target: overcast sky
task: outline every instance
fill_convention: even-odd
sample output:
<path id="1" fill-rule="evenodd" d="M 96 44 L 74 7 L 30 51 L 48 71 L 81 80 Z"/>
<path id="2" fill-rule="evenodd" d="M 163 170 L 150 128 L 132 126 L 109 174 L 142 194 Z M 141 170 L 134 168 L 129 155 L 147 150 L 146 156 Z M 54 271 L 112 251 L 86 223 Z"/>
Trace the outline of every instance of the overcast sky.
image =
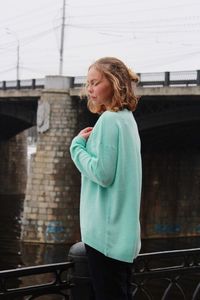
<path id="1" fill-rule="evenodd" d="M 148 72 L 194 70 L 200 69 L 200 0 L 139 0 L 66 0 L 66 9 L 63 75 L 69 76 L 86 75 L 88 66 L 96 59 L 105 56 L 115 56 L 120 58 L 133 69 L 137 72 Z M 20 79 L 42 78 L 46 75 L 57 75 L 59 71 L 59 55 L 63 0 L 2 0 L 0 12 L 0 80 L 16 80 L 17 45 L 19 45 L 19 63 Z"/>

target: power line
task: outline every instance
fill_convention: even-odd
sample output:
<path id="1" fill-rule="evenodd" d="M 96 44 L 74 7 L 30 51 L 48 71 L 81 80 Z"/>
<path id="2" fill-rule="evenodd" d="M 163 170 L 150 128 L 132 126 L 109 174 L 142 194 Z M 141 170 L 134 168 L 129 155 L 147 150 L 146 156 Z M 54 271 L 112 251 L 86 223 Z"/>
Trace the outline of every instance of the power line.
<path id="1" fill-rule="evenodd" d="M 161 57 L 160 59 L 160 63 L 157 57 L 156 58 L 152 60 L 152 58 L 147 60 L 149 61 L 147 62 L 145 62 L 144 67 L 152 67 L 159 64 L 159 66 L 162 66 L 172 64 L 175 62 L 176 63 L 184 60 L 189 57 L 193 56 L 200 55 L 200 51 L 196 51 L 188 53 L 184 54 L 181 54 L 175 55 L 171 57 Z M 140 66 L 141 70 L 143 66 L 141 64 Z"/>
<path id="2" fill-rule="evenodd" d="M 127 14 L 131 14 L 133 15 L 137 13 L 152 12 L 165 10 L 182 7 L 191 7 L 191 5 L 188 1 L 186 4 L 178 4 L 170 6 L 157 7 L 149 8 L 143 9 L 145 8 L 131 10 L 129 9 L 123 12 L 122 10 L 120 11 L 118 11 L 113 14 L 114 16 L 118 15 L 122 16 L 123 14 L 123 13 L 127 15 Z M 98 14 L 91 13 L 91 14 L 76 15 L 72 16 L 74 15 L 71 16 L 72 19 L 76 18 L 80 19 L 81 18 L 90 18 L 105 17 L 109 17 L 110 19 L 110 12 L 107 13 L 106 14 L 104 10 L 102 13 Z M 192 5 L 200 5 L 200 2 L 196 2 L 196 3 Z M 122 7 L 123 9 L 123 6 Z"/>
<path id="3" fill-rule="evenodd" d="M 91 3 L 85 3 L 84 1 L 84 5 L 77 4 L 79 5 L 70 4 L 70 7 L 75 8 L 93 8 L 93 7 L 97 8 L 102 7 L 104 8 L 109 6 L 113 6 L 115 7 L 119 5 L 120 6 L 122 6 L 122 1 L 117 2 L 117 1 L 114 0 L 113 2 L 111 1 L 107 2 L 109 1 L 103 2 L 103 1 L 96 3 L 95 4 L 93 0 Z M 134 1 L 123 1 L 123 6 L 129 5 L 141 4 L 136 0 Z M 191 0 L 190 3 L 192 5 L 200 4 L 199 3 L 199 1 L 194 1 L 194 4 Z M 183 5 L 182 0 L 180 0 L 181 2 L 180 6 L 182 6 Z M 149 0 L 146 0 L 147 3 L 149 3 Z M 151 6 L 153 2 L 154 1 L 151 1 Z M 144 0 L 142 1 L 145 2 Z M 74 4 L 74 1 L 73 2 Z"/>
<path id="4" fill-rule="evenodd" d="M 45 4 L 41 5 L 35 9 L 33 9 L 24 13 L 17 14 L 16 16 L 12 16 L 12 17 L 1 20 L 0 24 L 2 27 L 6 26 L 1 24 L 8 23 L 10 24 L 10 20 L 11 21 L 23 18 L 23 17 L 26 18 L 30 19 L 30 15 L 34 14 L 35 16 L 35 12 L 39 12 L 39 14 L 43 14 L 43 17 L 47 16 L 47 11 L 49 8 L 50 7 Z M 51 9 L 52 11 L 56 9 L 53 6 Z M 55 3 L 55 2 L 56 1 L 52 0 L 52 3 L 56 4 Z M 45 10 L 45 14 L 44 15 L 43 9 Z"/>
<path id="5" fill-rule="evenodd" d="M 11 67 L 7 69 L 5 69 L 0 71 L 0 75 L 1 74 L 7 73 L 16 69 L 15 67 Z"/>
<path id="6" fill-rule="evenodd" d="M 159 28 L 164 28 L 162 27 L 169 28 L 187 26 L 200 26 L 200 17 L 198 22 L 191 20 L 191 22 L 185 22 L 177 23 L 173 23 L 172 20 L 169 20 L 169 24 L 160 24 L 160 22 L 156 22 L 155 24 L 152 24 L 147 21 L 146 21 L 142 24 L 141 24 L 138 22 L 127 22 L 121 23 L 117 22 L 107 23 L 71 23 L 70 26 L 79 27 L 81 28 L 82 27 L 102 29 L 114 29 L 118 30 L 123 29 L 121 30 L 128 29 L 132 29 L 130 30 L 137 29 L 141 29 L 157 28 L 159 25 Z"/>

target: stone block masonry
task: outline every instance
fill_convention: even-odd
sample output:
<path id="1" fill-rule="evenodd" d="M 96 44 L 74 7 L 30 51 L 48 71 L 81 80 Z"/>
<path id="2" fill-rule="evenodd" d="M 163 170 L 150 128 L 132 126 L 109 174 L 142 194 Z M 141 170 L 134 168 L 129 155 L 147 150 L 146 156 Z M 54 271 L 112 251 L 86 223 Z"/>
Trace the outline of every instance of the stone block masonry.
<path id="1" fill-rule="evenodd" d="M 79 228 L 79 205 L 80 183 L 80 177 L 70 157 L 69 148 L 72 139 L 75 135 L 77 131 L 78 113 L 78 103 L 68 95 L 69 87 L 65 85 L 65 77 L 51 77 L 43 94 L 39 104 L 50 108 L 47 115 L 40 115 L 40 125 L 44 122 L 49 123 L 49 127 L 43 133 L 39 133 L 36 153 L 32 155 L 28 177 L 22 222 L 22 227 L 21 240 L 28 242 L 51 243 L 73 243 L 80 239 Z M 44 121 L 47 117 L 48 122 Z"/>

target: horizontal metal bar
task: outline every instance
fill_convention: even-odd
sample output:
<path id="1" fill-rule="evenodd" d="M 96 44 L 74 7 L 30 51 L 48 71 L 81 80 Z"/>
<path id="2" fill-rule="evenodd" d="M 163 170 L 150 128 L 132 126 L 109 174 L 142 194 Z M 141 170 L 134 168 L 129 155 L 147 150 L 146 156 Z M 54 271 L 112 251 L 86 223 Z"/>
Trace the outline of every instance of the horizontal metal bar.
<path id="1" fill-rule="evenodd" d="M 73 265 L 73 263 L 71 262 L 65 262 L 63 263 L 56 263 L 52 264 L 35 266 L 19 268 L 17 269 L 13 269 L 0 271 L 0 279 L 3 278 L 8 278 L 20 276 L 25 276 L 30 275 L 47 273 L 52 272 L 58 270 L 62 271 L 65 270 L 70 269 Z"/>
<path id="2" fill-rule="evenodd" d="M 150 258 L 153 257 L 157 257 L 158 259 L 159 255 L 161 258 L 162 256 L 164 257 L 169 256 L 167 257 L 172 256 L 180 256 L 180 254 L 199 254 L 200 256 L 200 248 L 192 248 L 190 249 L 185 249 L 175 250 L 163 251 L 157 252 L 143 253 L 138 255 L 138 258 L 146 257 Z"/>
<path id="3" fill-rule="evenodd" d="M 0 299 L 4 299 L 3 297 L 13 296 L 17 297 L 16 296 L 39 295 L 55 294 L 59 294 L 64 290 L 70 289 L 73 286 L 68 282 L 64 283 L 62 283 L 58 285 L 46 285 L 48 284 L 38 286 L 34 286 L 17 288 L 6 290 L 6 292 L 1 292 L 0 290 Z"/>
<path id="4" fill-rule="evenodd" d="M 68 271 L 75 265 L 71 262 L 64 262 L 62 263 L 57 263 L 45 265 L 34 266 L 8 270 L 0 271 L 0 299 L 16 299 L 12 297 L 23 296 L 28 296 L 32 298 L 38 297 L 42 295 L 56 294 L 57 295 L 64 295 L 63 293 L 72 287 L 72 284 L 68 280 Z M 50 275 L 51 282 L 37 283 L 22 287 L 11 287 L 8 285 L 8 281 L 10 284 L 10 280 L 22 278 L 28 276 L 41 275 L 41 274 L 45 275 L 46 274 Z M 64 298 L 67 299 L 67 296 Z"/>
<path id="5" fill-rule="evenodd" d="M 134 274 L 135 278 L 146 278 L 144 279 L 151 278 L 157 278 L 159 279 L 164 278 L 168 276 L 180 275 L 187 274 L 185 273 L 190 274 L 199 273 L 200 271 L 200 266 L 194 266 L 190 267 L 176 268 L 177 267 L 155 269 L 148 271 L 142 271 L 140 272 L 134 271 Z"/>

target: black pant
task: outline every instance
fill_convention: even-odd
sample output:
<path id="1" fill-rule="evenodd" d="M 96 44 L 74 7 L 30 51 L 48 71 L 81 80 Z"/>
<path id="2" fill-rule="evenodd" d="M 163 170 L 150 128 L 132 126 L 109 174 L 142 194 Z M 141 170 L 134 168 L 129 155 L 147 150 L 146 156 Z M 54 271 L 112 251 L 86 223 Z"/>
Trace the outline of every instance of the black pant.
<path id="1" fill-rule="evenodd" d="M 120 261 L 107 257 L 101 253 L 87 245 L 85 245 L 88 259 L 89 268 L 94 290 L 95 294 L 95 300 L 131 300 L 131 265 L 133 264 Z"/>

